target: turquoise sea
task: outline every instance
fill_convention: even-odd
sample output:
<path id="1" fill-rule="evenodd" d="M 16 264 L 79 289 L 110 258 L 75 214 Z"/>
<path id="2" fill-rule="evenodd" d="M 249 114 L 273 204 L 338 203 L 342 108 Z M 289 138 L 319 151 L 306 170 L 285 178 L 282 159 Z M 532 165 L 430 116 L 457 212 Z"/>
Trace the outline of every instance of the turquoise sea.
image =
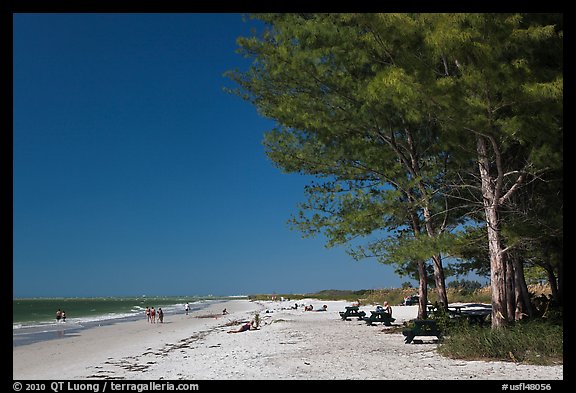
<path id="1" fill-rule="evenodd" d="M 185 304 L 189 303 L 191 311 L 199 310 L 213 303 L 238 298 L 238 296 L 226 297 L 216 297 L 212 296 L 198 297 L 175 296 L 161 297 L 141 297 L 108 297 L 86 298 L 19 298 L 13 299 L 13 345 L 21 345 L 44 340 L 64 337 L 77 334 L 79 330 L 106 324 L 118 323 L 140 319 L 146 321 L 145 310 L 147 306 L 163 309 L 165 318 L 177 313 L 184 313 Z M 56 312 L 59 309 L 66 312 L 66 322 L 56 320 Z"/>

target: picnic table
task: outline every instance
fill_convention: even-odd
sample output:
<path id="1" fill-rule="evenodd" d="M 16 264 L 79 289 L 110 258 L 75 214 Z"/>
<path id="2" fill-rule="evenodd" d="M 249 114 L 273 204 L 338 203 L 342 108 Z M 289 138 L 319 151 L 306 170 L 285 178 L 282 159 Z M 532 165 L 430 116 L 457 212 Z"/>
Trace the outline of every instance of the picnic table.
<path id="1" fill-rule="evenodd" d="M 491 315 L 491 309 L 476 309 L 474 310 L 466 310 L 462 312 L 462 317 L 467 317 L 469 324 L 476 324 L 481 326 L 485 324 L 488 320 L 488 316 Z"/>
<path id="2" fill-rule="evenodd" d="M 439 339 L 441 339 L 442 335 L 437 325 L 435 320 L 431 319 L 418 319 L 413 321 L 414 323 L 414 327 L 405 329 L 403 330 L 403 334 L 405 337 L 405 343 L 407 344 L 412 342 L 415 337 L 420 336 L 435 336 Z"/>
<path id="3" fill-rule="evenodd" d="M 376 322 L 382 322 L 385 326 L 390 326 L 392 322 L 396 321 L 394 320 L 396 319 L 392 318 L 391 314 L 385 311 L 371 311 L 371 313 L 370 317 L 364 318 L 364 319 L 368 325 L 371 325 Z"/>
<path id="4" fill-rule="evenodd" d="M 482 325 L 486 322 L 488 315 L 491 315 L 491 307 L 474 305 L 464 305 L 460 306 L 448 306 L 448 313 L 450 318 L 467 318 L 471 324 L 477 324 Z M 435 305 L 427 305 L 428 311 L 432 317 L 436 317 L 441 310 Z"/>
<path id="5" fill-rule="evenodd" d="M 463 306 L 448 306 L 448 313 L 450 317 L 457 317 L 461 315 Z M 442 311 L 442 309 L 436 305 L 432 304 L 428 304 L 427 306 L 428 312 L 432 315 L 436 315 Z"/>
<path id="6" fill-rule="evenodd" d="M 340 316 L 341 316 L 342 320 L 351 320 L 348 318 L 353 317 L 357 317 L 359 321 L 360 320 L 363 319 L 366 314 L 364 311 L 360 311 L 358 306 L 347 306 L 345 311 L 343 311 L 339 312 Z"/>

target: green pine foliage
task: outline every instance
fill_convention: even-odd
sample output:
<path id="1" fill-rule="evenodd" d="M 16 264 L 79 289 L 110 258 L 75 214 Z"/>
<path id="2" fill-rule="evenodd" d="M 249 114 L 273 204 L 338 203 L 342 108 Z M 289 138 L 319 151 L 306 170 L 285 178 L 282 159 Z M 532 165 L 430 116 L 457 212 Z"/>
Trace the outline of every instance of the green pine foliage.
<path id="1" fill-rule="evenodd" d="M 462 263 L 447 271 L 463 273 L 470 269 L 485 273 L 488 261 L 486 236 L 480 227 L 485 223 L 478 171 L 477 140 L 485 138 L 494 149 L 489 152 L 490 173 L 501 174 L 501 189 L 515 194 L 500 211 L 502 228 L 497 228 L 504 241 L 526 265 L 538 264 L 554 276 L 561 268 L 563 132 L 563 22 L 561 14 L 430 14 L 282 14 L 255 14 L 266 26 L 262 32 L 238 39 L 239 53 L 254 61 L 248 72 L 231 71 L 226 74 L 239 85 L 235 93 L 254 104 L 261 115 L 275 121 L 277 127 L 265 133 L 264 148 L 272 163 L 284 172 L 311 175 L 316 179 L 304 189 L 304 199 L 289 223 L 305 236 L 324 236 L 327 247 L 344 246 L 355 259 L 374 257 L 383 263 L 394 264 L 399 275 L 415 275 L 417 263 L 439 256 L 458 258 Z M 550 262 L 538 249 L 544 248 L 554 258 Z M 555 209 L 555 213 L 547 214 L 544 206 Z"/>

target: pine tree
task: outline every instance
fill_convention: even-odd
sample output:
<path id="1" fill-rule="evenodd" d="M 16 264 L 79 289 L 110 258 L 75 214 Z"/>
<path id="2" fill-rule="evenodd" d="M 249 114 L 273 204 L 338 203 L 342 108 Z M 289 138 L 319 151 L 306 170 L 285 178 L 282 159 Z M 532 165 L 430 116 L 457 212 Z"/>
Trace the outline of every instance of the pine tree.
<path id="1" fill-rule="evenodd" d="M 239 38 L 240 52 L 255 61 L 247 72 L 232 71 L 228 75 L 240 85 L 236 93 L 253 103 L 262 115 L 276 121 L 277 127 L 266 133 L 264 144 L 269 158 L 283 171 L 313 175 L 317 179 L 305 189 L 307 200 L 291 223 L 306 235 L 325 234 L 328 246 L 346 244 L 354 257 L 376 256 L 383 263 L 396 263 L 399 272 L 418 271 L 420 284 L 420 315 L 425 316 L 427 261 L 432 261 L 436 289 L 440 300 L 447 305 L 442 254 L 453 246 L 460 226 L 478 219 L 478 205 L 471 199 L 479 197 L 485 221 L 493 294 L 493 327 L 503 326 L 511 321 L 512 292 L 517 279 L 502 236 L 501 217 L 503 208 L 520 188 L 552 168 L 561 168 L 562 154 L 556 150 L 562 137 L 562 15 L 480 14 L 257 14 L 267 27 L 260 37 Z"/>

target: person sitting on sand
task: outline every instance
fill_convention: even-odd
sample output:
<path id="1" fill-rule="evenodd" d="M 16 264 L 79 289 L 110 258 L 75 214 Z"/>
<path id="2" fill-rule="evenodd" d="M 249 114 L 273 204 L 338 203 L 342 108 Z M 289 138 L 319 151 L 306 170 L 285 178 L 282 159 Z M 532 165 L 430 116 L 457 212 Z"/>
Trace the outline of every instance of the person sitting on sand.
<path id="1" fill-rule="evenodd" d="M 223 315 L 227 315 L 228 313 L 227 309 L 225 308 L 224 308 L 222 313 Z"/>
<path id="2" fill-rule="evenodd" d="M 254 321 L 250 321 L 252 322 L 248 322 L 241 326 L 236 330 L 232 330 L 227 332 L 228 333 L 238 333 L 250 330 L 257 330 L 257 329 L 254 325 Z"/>

